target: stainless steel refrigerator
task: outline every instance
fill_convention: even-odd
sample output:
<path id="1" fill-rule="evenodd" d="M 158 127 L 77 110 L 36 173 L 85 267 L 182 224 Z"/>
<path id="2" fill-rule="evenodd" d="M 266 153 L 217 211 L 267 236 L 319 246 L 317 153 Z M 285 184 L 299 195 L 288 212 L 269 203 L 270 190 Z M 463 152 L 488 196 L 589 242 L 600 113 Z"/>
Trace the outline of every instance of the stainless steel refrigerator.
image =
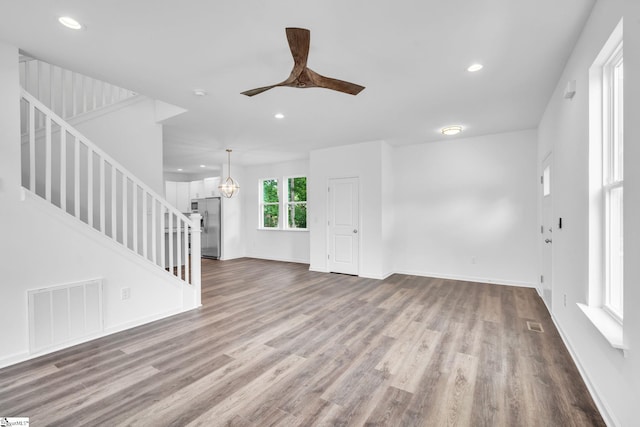
<path id="1" fill-rule="evenodd" d="M 197 205 L 196 212 L 202 216 L 201 224 L 202 228 L 201 239 L 201 257 L 218 259 L 220 258 L 221 244 L 221 201 L 219 197 L 211 197 L 213 198 L 196 199 Z"/>

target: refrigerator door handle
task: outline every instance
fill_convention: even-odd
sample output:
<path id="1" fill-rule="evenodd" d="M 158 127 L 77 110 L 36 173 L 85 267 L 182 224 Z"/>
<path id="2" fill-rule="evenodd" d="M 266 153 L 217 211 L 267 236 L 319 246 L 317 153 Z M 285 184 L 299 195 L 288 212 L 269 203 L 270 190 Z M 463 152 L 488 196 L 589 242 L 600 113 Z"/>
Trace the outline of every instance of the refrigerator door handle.
<path id="1" fill-rule="evenodd" d="M 204 233 L 207 233 L 208 227 L 208 211 L 205 211 L 204 214 Z"/>

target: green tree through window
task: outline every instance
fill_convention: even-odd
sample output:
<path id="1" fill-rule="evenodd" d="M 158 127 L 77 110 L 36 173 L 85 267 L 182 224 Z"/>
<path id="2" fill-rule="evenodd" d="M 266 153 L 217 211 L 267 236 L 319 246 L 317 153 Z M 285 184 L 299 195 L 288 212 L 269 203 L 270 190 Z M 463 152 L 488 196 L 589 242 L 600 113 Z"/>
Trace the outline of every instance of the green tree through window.
<path id="1" fill-rule="evenodd" d="M 287 179 L 288 198 L 287 196 L 287 213 L 288 219 L 287 224 L 289 228 L 307 228 L 307 208 L 306 204 L 307 200 L 307 177 L 296 177 Z"/>
<path id="2" fill-rule="evenodd" d="M 259 180 L 260 196 L 259 194 L 260 210 L 260 228 L 269 229 L 307 229 L 307 178 L 303 176 L 292 177 L 280 179 L 276 178 L 267 178 Z M 279 220 L 282 212 L 282 221 Z"/>
<path id="3" fill-rule="evenodd" d="M 267 179 L 262 181 L 262 219 L 263 223 L 262 226 L 266 228 L 277 228 L 279 225 L 279 207 L 278 184 L 278 179 Z"/>

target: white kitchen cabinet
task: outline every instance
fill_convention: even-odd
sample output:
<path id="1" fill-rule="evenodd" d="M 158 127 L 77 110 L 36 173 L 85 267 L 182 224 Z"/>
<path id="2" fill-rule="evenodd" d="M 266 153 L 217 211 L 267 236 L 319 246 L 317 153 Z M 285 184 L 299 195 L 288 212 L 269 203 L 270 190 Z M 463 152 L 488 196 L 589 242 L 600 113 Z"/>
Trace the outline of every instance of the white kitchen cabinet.
<path id="1" fill-rule="evenodd" d="M 204 178 L 204 189 L 205 197 L 215 197 L 220 196 L 218 187 L 220 183 L 220 177 L 213 177 L 209 178 Z"/>
<path id="2" fill-rule="evenodd" d="M 177 182 L 177 187 L 176 191 L 177 195 L 176 200 L 176 208 L 181 212 L 185 213 L 190 211 L 190 196 L 189 192 L 190 182 Z"/>
<path id="3" fill-rule="evenodd" d="M 195 181 L 191 181 L 189 187 L 190 200 L 191 199 L 196 199 L 203 198 L 205 197 L 204 182 L 203 180 L 199 180 Z"/>
<path id="4" fill-rule="evenodd" d="M 189 192 L 190 188 L 190 182 L 183 182 L 165 181 L 165 197 L 168 202 L 181 212 L 190 212 L 190 196 Z"/>

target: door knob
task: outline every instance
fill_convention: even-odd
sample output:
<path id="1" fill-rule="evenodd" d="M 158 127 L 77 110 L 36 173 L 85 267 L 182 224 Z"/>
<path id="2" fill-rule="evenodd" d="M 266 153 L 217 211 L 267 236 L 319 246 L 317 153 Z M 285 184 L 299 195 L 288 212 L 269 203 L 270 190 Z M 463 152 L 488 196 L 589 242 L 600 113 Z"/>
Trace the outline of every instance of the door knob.
<path id="1" fill-rule="evenodd" d="M 553 241 L 550 239 L 545 239 L 545 243 L 550 243 Z"/>
<path id="2" fill-rule="evenodd" d="M 356 233 L 358 233 L 358 231 L 359 230 L 355 229 L 353 231 L 354 235 Z"/>

